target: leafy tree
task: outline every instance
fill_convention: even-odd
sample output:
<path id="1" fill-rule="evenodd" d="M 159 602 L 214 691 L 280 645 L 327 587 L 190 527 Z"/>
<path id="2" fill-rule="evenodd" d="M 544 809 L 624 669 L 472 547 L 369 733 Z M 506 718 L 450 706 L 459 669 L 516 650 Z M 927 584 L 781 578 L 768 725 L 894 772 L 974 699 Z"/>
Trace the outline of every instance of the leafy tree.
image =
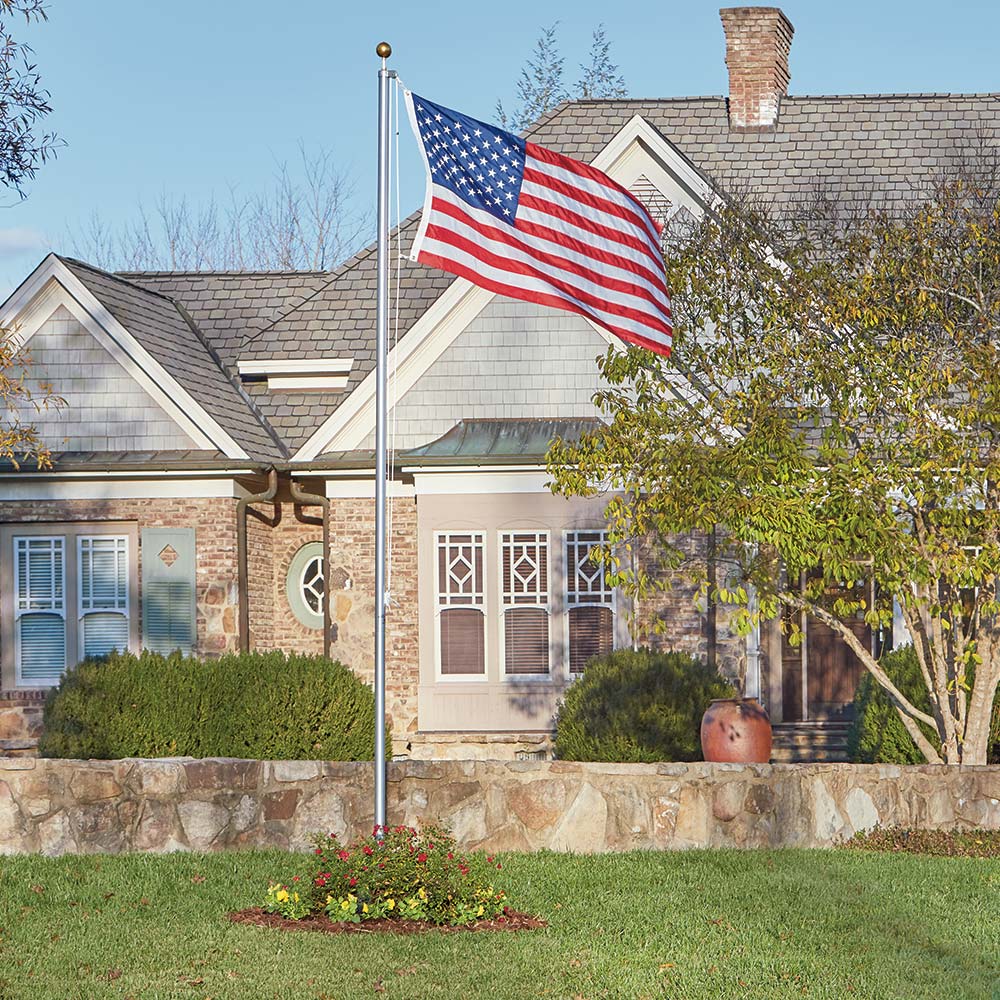
<path id="1" fill-rule="evenodd" d="M 516 87 L 518 107 L 509 114 L 498 100 L 496 109 L 497 119 L 503 127 L 516 132 L 521 131 L 571 97 L 583 99 L 623 97 L 627 95 L 625 81 L 610 58 L 610 43 L 607 39 L 603 23 L 594 30 L 588 63 L 580 66 L 582 74 L 571 95 L 563 82 L 564 59 L 558 51 L 557 22 L 541 31 L 531 55 L 522 69 Z"/>
<path id="2" fill-rule="evenodd" d="M 835 201 L 817 204 L 807 218 L 793 218 L 744 196 L 721 199 L 702 219 L 667 234 L 667 283 L 674 291 L 674 364 L 642 350 L 610 350 L 599 364 L 608 385 L 595 399 L 609 423 L 575 444 L 556 442 L 549 456 L 555 491 L 570 495 L 606 493 L 612 546 L 607 554 L 615 581 L 639 598 L 662 586 L 648 562 L 633 564 L 627 552 L 653 539 L 663 562 L 730 607 L 735 627 L 746 631 L 762 620 L 779 619 L 782 606 L 804 612 L 836 631 L 887 694 L 926 761 L 985 764 L 992 706 L 1000 678 L 1000 271 L 1000 171 L 995 153 L 976 154 L 909 205 L 849 212 Z M 872 628 L 890 628 L 894 601 L 905 616 L 931 710 L 919 707 L 899 689 L 843 618 L 861 611 Z M 678 535 L 717 528 L 722 576 L 713 579 L 675 543 Z M 873 602 L 864 589 L 841 586 L 864 579 L 873 582 Z M 793 613 L 782 624 L 798 641 Z"/>
<path id="3" fill-rule="evenodd" d="M 48 92 L 41 87 L 41 79 L 36 66 L 31 60 L 32 48 L 14 38 L 10 21 L 18 15 L 23 16 L 26 22 L 46 20 L 47 0 L 0 0 L 0 183 L 24 196 L 23 187 L 26 181 L 33 179 L 39 166 L 52 156 L 61 142 L 54 133 L 39 133 L 38 126 L 51 111 Z"/>

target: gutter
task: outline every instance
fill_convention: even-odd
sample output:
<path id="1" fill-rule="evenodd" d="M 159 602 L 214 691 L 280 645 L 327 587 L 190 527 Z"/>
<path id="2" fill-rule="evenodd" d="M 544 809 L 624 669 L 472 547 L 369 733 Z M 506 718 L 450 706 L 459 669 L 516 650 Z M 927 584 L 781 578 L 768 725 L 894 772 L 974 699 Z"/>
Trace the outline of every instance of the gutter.
<path id="1" fill-rule="evenodd" d="M 294 478 L 290 477 L 290 493 L 293 500 L 303 505 L 319 505 L 322 509 L 322 562 L 324 573 L 323 602 L 323 656 L 329 660 L 331 641 L 331 617 L 329 583 L 331 575 L 329 570 L 330 546 L 329 512 L 330 504 L 329 499 L 323 496 L 306 492 Z"/>
<path id="2" fill-rule="evenodd" d="M 239 647 L 241 653 L 248 653 L 250 648 L 249 617 L 248 555 L 247 548 L 247 508 L 253 503 L 273 501 L 277 493 L 278 473 L 277 468 L 271 467 L 268 472 L 268 486 L 263 492 L 241 498 L 237 505 L 238 582 L 239 628 Z M 324 518 L 324 533 L 326 530 L 326 518 Z"/>

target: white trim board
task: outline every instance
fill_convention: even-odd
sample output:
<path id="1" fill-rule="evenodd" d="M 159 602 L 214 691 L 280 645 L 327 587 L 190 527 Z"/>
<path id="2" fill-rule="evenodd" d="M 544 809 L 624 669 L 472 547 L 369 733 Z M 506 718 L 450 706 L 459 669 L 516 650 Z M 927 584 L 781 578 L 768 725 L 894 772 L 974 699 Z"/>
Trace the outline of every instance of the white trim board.
<path id="1" fill-rule="evenodd" d="M 646 176 L 669 201 L 699 216 L 714 199 L 711 187 L 685 157 L 640 115 L 635 115 L 593 160 L 593 165 L 627 187 L 640 176 Z M 397 403 L 496 295 L 461 278 L 457 278 L 419 319 L 402 340 L 389 354 L 388 367 L 393 376 L 390 405 Z M 293 461 L 312 461 L 324 452 L 357 449 L 366 441 L 375 428 L 375 399 L 376 377 L 373 369 L 340 406 L 310 437 L 293 457 Z M 591 323 L 609 344 L 617 343 L 617 338 Z"/>
<path id="2" fill-rule="evenodd" d="M 49 254 L 8 299 L 0 312 L 0 327 L 11 330 L 19 343 L 26 344 L 59 306 L 65 306 L 93 337 L 166 412 L 199 449 L 222 451 L 228 458 L 243 459 L 250 457 L 231 436 L 122 325 L 55 254 Z"/>
<path id="3" fill-rule="evenodd" d="M 281 358 L 283 359 L 243 360 L 238 361 L 238 371 L 241 376 L 298 375 L 323 375 L 348 374 L 353 366 L 353 358 L 301 358 L 293 359 Z"/>
<path id="4" fill-rule="evenodd" d="M 240 498 L 249 495 L 249 491 L 232 479 L 189 481 L 182 480 L 164 481 L 149 480 L 57 481 L 32 482 L 28 481 L 4 482 L 0 491 L 0 515 L 5 502 L 81 500 L 167 499 Z"/>

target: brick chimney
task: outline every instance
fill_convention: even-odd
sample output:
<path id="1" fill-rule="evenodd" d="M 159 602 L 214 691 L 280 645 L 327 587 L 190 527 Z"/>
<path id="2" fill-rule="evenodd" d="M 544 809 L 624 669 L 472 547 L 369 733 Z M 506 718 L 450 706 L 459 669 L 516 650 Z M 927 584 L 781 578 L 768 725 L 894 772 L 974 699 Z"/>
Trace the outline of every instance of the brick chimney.
<path id="1" fill-rule="evenodd" d="M 787 94 L 790 79 L 788 60 L 794 28 L 782 11 L 773 7 L 737 7 L 720 9 L 726 41 L 726 62 L 729 72 L 729 90 L 728 107 L 730 128 L 740 131 L 767 131 L 774 129 L 778 118 L 780 99 Z"/>

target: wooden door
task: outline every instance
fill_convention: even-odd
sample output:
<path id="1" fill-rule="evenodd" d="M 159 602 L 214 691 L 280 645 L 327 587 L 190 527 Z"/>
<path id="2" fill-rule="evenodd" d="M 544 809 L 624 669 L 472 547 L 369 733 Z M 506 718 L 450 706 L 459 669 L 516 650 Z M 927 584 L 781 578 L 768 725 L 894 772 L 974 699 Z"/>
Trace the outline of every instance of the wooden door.
<path id="1" fill-rule="evenodd" d="M 806 677 L 808 717 L 815 720 L 851 718 L 853 712 L 853 700 L 864 668 L 845 640 L 829 626 L 810 618 L 807 627 L 805 669 Z M 872 639 L 871 628 L 864 622 L 864 611 L 859 609 L 846 623 L 864 647 L 870 650 Z M 831 605 L 838 597 L 858 595 L 861 585 L 828 591 L 828 598 Z"/>

